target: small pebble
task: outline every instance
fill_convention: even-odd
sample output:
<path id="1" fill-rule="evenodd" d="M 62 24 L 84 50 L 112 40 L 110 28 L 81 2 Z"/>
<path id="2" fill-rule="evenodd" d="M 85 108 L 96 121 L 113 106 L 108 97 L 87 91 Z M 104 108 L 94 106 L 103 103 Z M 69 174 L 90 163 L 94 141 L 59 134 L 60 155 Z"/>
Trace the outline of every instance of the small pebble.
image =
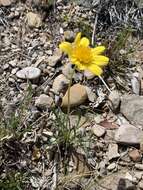
<path id="1" fill-rule="evenodd" d="M 102 137 L 105 133 L 106 132 L 105 128 L 99 125 L 95 124 L 95 125 L 91 127 L 91 129 L 95 136 L 96 135 L 98 137 Z"/>
<path id="2" fill-rule="evenodd" d="M 141 190 L 143 190 L 143 180 L 141 180 L 138 185 Z"/>
<path id="3" fill-rule="evenodd" d="M 137 164 L 139 163 L 135 164 L 135 168 L 139 170 L 143 170 L 143 164 Z"/>
<path id="4" fill-rule="evenodd" d="M 35 106 L 36 106 L 42 109 L 49 108 L 53 105 L 53 98 L 50 97 L 44 94 L 41 94 L 37 99 L 35 102 Z"/>
<path id="5" fill-rule="evenodd" d="M 111 171 L 116 168 L 116 163 L 112 163 L 106 168 L 110 171 Z"/>

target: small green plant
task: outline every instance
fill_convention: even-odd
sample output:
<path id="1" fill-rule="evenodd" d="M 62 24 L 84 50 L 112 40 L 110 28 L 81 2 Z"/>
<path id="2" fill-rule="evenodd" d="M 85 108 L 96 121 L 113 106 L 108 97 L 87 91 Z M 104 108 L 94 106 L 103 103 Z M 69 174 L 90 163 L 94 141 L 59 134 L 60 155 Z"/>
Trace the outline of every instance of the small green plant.
<path id="1" fill-rule="evenodd" d="M 23 190 L 25 185 L 26 178 L 24 174 L 17 172 L 9 172 L 9 173 L 5 175 L 4 173 L 5 176 L 1 177 L 0 182 L 0 189 L 3 190 Z"/>
<path id="2" fill-rule="evenodd" d="M 127 45 L 128 42 L 132 34 L 133 30 L 129 28 L 123 28 L 122 30 L 117 33 L 112 41 L 107 39 L 107 42 L 105 39 L 105 44 L 109 43 L 109 48 L 107 52 L 107 54 L 110 58 L 110 63 L 108 66 L 108 74 L 113 78 L 117 88 L 127 90 L 128 88 L 126 83 L 127 79 L 125 74 L 131 66 L 128 59 L 128 55 L 134 51 L 131 47 Z"/>
<path id="3" fill-rule="evenodd" d="M 73 119 L 69 116 L 68 118 L 66 113 L 65 115 L 60 109 L 57 109 L 53 111 L 53 115 L 54 119 L 52 123 L 53 133 L 54 134 L 50 141 L 50 143 L 52 146 L 54 150 L 55 153 L 55 149 L 61 159 L 63 160 L 64 172 L 64 174 L 67 174 L 68 163 L 71 157 L 71 155 L 75 153 L 77 148 L 80 147 L 82 147 L 83 149 L 87 148 L 84 146 L 85 140 L 86 139 L 84 139 L 80 129 L 81 129 L 82 125 L 84 125 L 88 120 L 88 118 L 85 119 L 87 120 L 81 121 L 81 114 L 79 114 L 75 123 L 73 125 L 72 120 Z"/>
<path id="4" fill-rule="evenodd" d="M 22 100 L 17 106 L 17 108 L 11 113 L 12 114 L 7 117 L 9 118 L 5 118 L 5 115 L 3 110 L 1 107 L 1 114 L 2 116 L 0 120 L 0 130 L 4 132 L 0 133 L 4 135 L 5 132 L 9 133 L 8 132 L 13 134 L 14 135 L 18 135 L 18 134 L 20 135 L 22 131 L 21 128 L 23 126 L 23 122 L 24 122 L 26 117 L 26 113 L 29 107 L 32 97 L 33 93 L 32 91 L 32 87 L 30 82 L 28 82 L 28 86 L 25 92 L 24 96 Z"/>

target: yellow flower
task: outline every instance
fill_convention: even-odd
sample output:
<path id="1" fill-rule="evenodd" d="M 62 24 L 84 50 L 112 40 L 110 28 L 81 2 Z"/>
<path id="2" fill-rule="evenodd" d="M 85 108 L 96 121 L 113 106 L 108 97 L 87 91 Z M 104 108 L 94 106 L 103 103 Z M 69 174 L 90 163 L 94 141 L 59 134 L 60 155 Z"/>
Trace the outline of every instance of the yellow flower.
<path id="1" fill-rule="evenodd" d="M 94 74 L 98 76 L 100 76 L 103 72 L 102 67 L 103 69 L 103 66 L 107 65 L 109 61 L 109 58 L 105 56 L 101 55 L 104 52 L 105 48 L 104 46 L 98 46 L 94 48 L 91 48 L 89 45 L 90 43 L 88 38 L 84 37 L 81 38 L 81 33 L 78 33 L 73 43 L 66 42 L 62 42 L 59 46 L 62 51 L 67 54 L 71 62 L 76 65 L 79 70 L 88 70 Z"/>

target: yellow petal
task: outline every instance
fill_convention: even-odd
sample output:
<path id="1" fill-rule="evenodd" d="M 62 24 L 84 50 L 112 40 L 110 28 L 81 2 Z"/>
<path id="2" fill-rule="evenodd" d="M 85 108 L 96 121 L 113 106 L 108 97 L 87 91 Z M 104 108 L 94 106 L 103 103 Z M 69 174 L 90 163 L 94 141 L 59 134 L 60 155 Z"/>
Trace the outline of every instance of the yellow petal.
<path id="1" fill-rule="evenodd" d="M 76 62 L 76 65 L 79 70 L 85 70 L 86 68 L 87 67 L 79 62 Z"/>
<path id="2" fill-rule="evenodd" d="M 79 46 L 80 45 L 86 47 L 88 47 L 90 43 L 88 38 L 84 37 L 80 40 Z"/>
<path id="3" fill-rule="evenodd" d="M 102 68 L 101 68 L 98 66 L 94 64 L 90 64 L 87 68 L 87 70 L 88 70 L 94 74 L 98 76 L 100 76 L 103 72 Z"/>
<path id="4" fill-rule="evenodd" d="M 71 43 L 67 42 L 62 42 L 59 46 L 60 49 L 65 53 L 69 55 L 71 55 L 72 51 L 72 47 Z"/>
<path id="5" fill-rule="evenodd" d="M 75 45 L 78 45 L 80 43 L 81 37 L 81 32 L 79 32 L 76 36 L 74 41 Z"/>
<path id="6" fill-rule="evenodd" d="M 105 56 L 97 55 L 98 56 L 94 56 L 94 60 L 93 63 L 99 66 L 104 66 L 108 64 L 109 60 L 109 58 Z"/>
<path id="7" fill-rule="evenodd" d="M 86 66 L 82 64 L 78 61 L 76 60 L 78 59 L 72 58 L 71 57 L 71 62 L 76 65 L 79 70 L 85 70 L 86 68 Z"/>
<path id="8" fill-rule="evenodd" d="M 105 48 L 105 46 L 98 46 L 94 48 L 93 47 L 92 52 L 97 55 L 98 55 L 104 52 Z"/>

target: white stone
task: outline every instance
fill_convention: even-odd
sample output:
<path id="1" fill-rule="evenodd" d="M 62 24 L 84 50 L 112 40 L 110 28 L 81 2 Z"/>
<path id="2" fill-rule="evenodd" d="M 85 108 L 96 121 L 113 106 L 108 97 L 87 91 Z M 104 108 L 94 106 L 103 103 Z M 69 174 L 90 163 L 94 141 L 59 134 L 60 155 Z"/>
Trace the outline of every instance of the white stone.
<path id="1" fill-rule="evenodd" d="M 25 67 L 24 69 L 20 70 L 16 73 L 16 76 L 21 79 L 35 79 L 39 78 L 41 74 L 41 70 L 37 68 L 33 67 Z"/>
<path id="2" fill-rule="evenodd" d="M 111 171 L 116 168 L 116 163 L 112 163 L 106 168 L 110 171 Z"/>

